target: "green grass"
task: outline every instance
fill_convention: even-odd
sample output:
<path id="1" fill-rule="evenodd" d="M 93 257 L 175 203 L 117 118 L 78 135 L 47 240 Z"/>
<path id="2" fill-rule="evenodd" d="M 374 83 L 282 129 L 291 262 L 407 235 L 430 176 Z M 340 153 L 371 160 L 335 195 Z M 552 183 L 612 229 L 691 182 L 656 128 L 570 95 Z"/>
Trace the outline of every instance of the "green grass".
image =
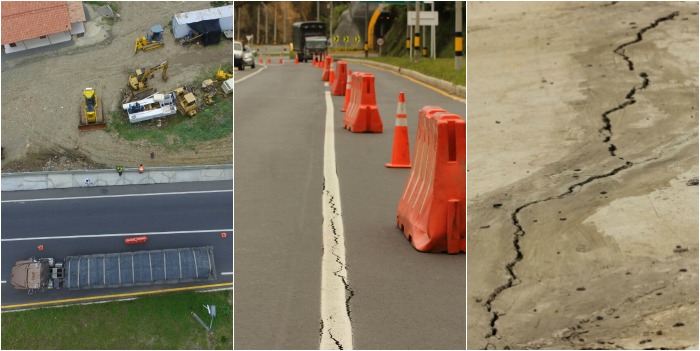
<path id="1" fill-rule="evenodd" d="M 454 58 L 441 58 L 433 59 L 421 57 L 417 64 L 409 60 L 409 57 L 372 57 L 365 60 L 384 63 L 399 67 L 408 69 L 419 72 L 423 74 L 450 82 L 462 86 L 466 86 L 466 59 L 462 59 L 462 70 L 455 70 L 455 62 Z"/>
<path id="2" fill-rule="evenodd" d="M 9 349 L 166 349 L 233 349 L 233 341 L 232 290 L 206 293 L 187 292 L 140 297 L 136 300 L 110 303 L 39 309 L 26 311 L 2 313 L 2 349 Z M 190 314 L 191 309 L 208 325 L 211 319 L 203 306 L 204 304 L 216 305 L 217 315 L 213 323 L 213 334 L 209 335 L 206 331 Z"/>
<path id="3" fill-rule="evenodd" d="M 176 150 L 182 148 L 193 148 L 195 143 L 221 138 L 231 134 L 233 130 L 233 102 L 230 96 L 224 97 L 219 93 L 215 98 L 215 103 L 211 105 L 203 105 L 202 110 L 192 117 L 186 117 L 179 114 L 169 116 L 163 119 L 161 127 L 157 127 L 157 122 L 153 120 L 133 124 L 129 123 L 128 118 L 125 111 L 111 111 L 111 121 L 106 131 L 118 133 L 120 137 L 128 141 L 145 140 L 153 144 L 163 146 L 170 150 Z"/>

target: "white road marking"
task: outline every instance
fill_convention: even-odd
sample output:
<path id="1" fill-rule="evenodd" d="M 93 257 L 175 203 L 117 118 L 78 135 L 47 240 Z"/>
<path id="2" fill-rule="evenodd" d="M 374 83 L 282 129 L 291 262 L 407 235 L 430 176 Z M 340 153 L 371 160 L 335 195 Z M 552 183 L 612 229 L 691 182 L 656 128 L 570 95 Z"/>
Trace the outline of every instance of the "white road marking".
<path id="1" fill-rule="evenodd" d="M 266 65 L 264 66 L 254 73 L 251 74 L 238 80 L 234 81 L 234 85 L 243 81 L 261 72 L 269 66 Z M 235 90 L 235 87 L 234 88 Z"/>
<path id="2" fill-rule="evenodd" d="M 221 275 L 231 275 L 234 273 L 232 272 L 222 272 Z"/>
<path id="3" fill-rule="evenodd" d="M 5 283 L 7 282 L 5 281 L 0 281 L 0 283 L 4 284 Z"/>
<path id="4" fill-rule="evenodd" d="M 230 192 L 234 191 L 231 189 L 224 190 L 195 191 L 181 192 L 152 193 L 138 194 L 130 194 L 108 195 L 82 196 L 72 197 L 50 198 L 26 199 L 8 200 L 4 200 L 0 202 L 4 203 L 17 203 L 28 202 L 51 201 L 71 200 L 82 199 L 116 198 L 125 197 L 134 197 L 153 196 L 176 195 L 201 194 L 217 193 Z"/>
<path id="5" fill-rule="evenodd" d="M 199 233 L 228 232 L 232 232 L 234 229 L 219 229 L 215 230 L 203 230 L 181 231 L 152 232 L 138 233 L 120 233 L 106 234 L 84 235 L 61 236 L 41 237 L 17 238 L 1 239 L 2 242 L 17 241 L 45 240 L 60 239 L 77 239 L 84 238 L 107 237 L 132 236 L 143 236 L 180 234 Z"/>
<path id="6" fill-rule="evenodd" d="M 334 134 L 334 112 L 330 91 L 325 91 L 326 117 L 324 147 L 324 190 L 322 195 L 323 219 L 323 246 L 321 290 L 321 319 L 322 317 L 320 350 L 338 349 L 353 350 L 352 337 L 352 330 L 347 303 L 347 287 L 349 283 L 347 275 L 344 240 L 344 234 L 339 186 L 336 168 Z"/>

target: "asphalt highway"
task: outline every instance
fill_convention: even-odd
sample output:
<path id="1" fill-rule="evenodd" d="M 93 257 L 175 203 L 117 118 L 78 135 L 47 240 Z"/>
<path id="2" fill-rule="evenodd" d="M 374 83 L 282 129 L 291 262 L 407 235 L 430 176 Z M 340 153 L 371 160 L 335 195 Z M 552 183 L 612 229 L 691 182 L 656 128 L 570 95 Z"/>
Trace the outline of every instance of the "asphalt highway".
<path id="1" fill-rule="evenodd" d="M 309 63 L 296 65 L 290 60 L 283 65 L 276 64 L 233 72 L 236 83 L 234 147 L 237 165 L 234 194 L 236 228 L 235 251 L 236 298 L 235 309 L 235 349 L 319 349 L 327 326 L 323 323 L 321 302 L 326 291 L 322 291 L 322 257 L 324 253 L 322 199 L 328 181 L 324 176 L 324 136 L 326 125 L 326 93 L 329 89 L 321 80 L 322 71 Z M 465 255 L 429 254 L 416 252 L 396 225 L 396 209 L 409 173 L 409 169 L 388 169 L 383 165 L 390 161 L 398 93 L 405 92 L 411 155 L 415 144 L 418 110 L 425 105 L 438 106 L 465 117 L 465 102 L 389 72 L 360 65 L 349 65 L 350 70 L 374 73 L 377 103 L 384 126 L 382 134 L 352 134 L 342 128 L 342 97 L 331 97 L 335 156 L 335 172 L 338 178 L 340 202 L 344 235 L 344 268 L 347 272 L 346 302 L 352 333 L 352 347 L 362 349 L 464 349 L 466 345 Z"/>
<path id="2" fill-rule="evenodd" d="M 174 184 L 84 188 L 2 193 L 2 251 L 1 296 L 3 309 L 20 308 L 30 308 L 51 303 L 74 303 L 124 297 L 134 293 L 212 285 L 218 287 L 231 284 L 233 278 L 232 215 L 232 201 L 231 182 L 205 182 Z M 186 284 L 154 285 L 130 288 L 79 290 L 51 290 L 28 297 L 25 291 L 13 289 L 10 283 L 10 270 L 16 261 L 32 257 L 52 257 L 59 261 L 66 256 L 190 247 L 195 246 L 213 246 L 218 280 Z M 136 245 L 124 245 L 124 238 L 137 235 L 148 235 L 148 243 Z M 38 249 L 38 245 L 43 245 L 43 252 Z"/>

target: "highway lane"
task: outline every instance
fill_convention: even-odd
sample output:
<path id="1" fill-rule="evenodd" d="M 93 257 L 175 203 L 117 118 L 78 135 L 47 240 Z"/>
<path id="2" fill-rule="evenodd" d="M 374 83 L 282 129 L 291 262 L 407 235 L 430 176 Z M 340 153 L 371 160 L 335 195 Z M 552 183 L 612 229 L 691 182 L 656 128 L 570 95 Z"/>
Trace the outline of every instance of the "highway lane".
<path id="1" fill-rule="evenodd" d="M 322 215 L 324 118 L 326 110 L 324 99 L 326 88 L 320 80 L 321 70 L 308 64 L 274 66 L 236 85 L 235 116 L 236 188 L 234 194 L 237 233 L 235 254 L 236 268 L 236 348 L 318 348 L 320 335 L 320 266 L 323 247 L 321 233 Z M 398 91 L 404 91 L 406 95 L 410 144 L 414 147 L 418 109 L 425 105 L 436 105 L 465 117 L 465 103 L 388 72 L 360 65 L 350 65 L 350 69 L 374 73 L 378 105 L 384 126 L 383 134 L 353 134 L 342 129 L 342 97 L 333 97 L 335 148 L 344 226 L 349 288 L 348 292 L 354 348 L 462 349 L 466 346 L 465 255 L 426 254 L 415 251 L 396 227 L 396 208 L 408 175 L 408 170 L 384 168 L 384 163 L 390 161 Z"/>
<path id="2" fill-rule="evenodd" d="M 218 192 L 197 192 L 213 190 L 201 190 L 188 194 L 170 194 L 174 191 L 158 191 L 151 195 L 151 186 L 137 186 L 131 187 L 139 196 L 118 197 L 125 189 L 113 190 L 120 187 L 103 187 L 68 189 L 60 191 L 51 190 L 44 196 L 42 191 L 30 192 L 32 197 L 57 198 L 62 200 L 49 201 L 8 202 L 8 196 L 3 193 L 2 214 L 3 218 L 1 235 L 3 239 L 16 238 L 136 232 L 231 228 L 232 199 L 230 181 L 227 189 L 219 186 Z M 181 186 L 179 192 L 188 191 L 186 186 Z M 11 201 L 23 200 L 19 198 Z"/>
<path id="3" fill-rule="evenodd" d="M 23 192 L 19 193 L 3 193 L 2 214 L 2 249 L 1 295 L 3 310 L 10 306 L 54 301 L 80 299 L 69 303 L 80 303 L 99 296 L 134 293 L 167 289 L 224 284 L 230 286 L 233 280 L 232 194 L 230 182 L 180 184 L 176 187 L 159 185 L 144 185 L 129 187 L 109 187 L 105 189 L 110 195 L 139 194 L 143 196 L 115 197 L 101 197 L 102 191 L 97 188 Z M 23 291 L 13 289 L 10 283 L 10 270 L 16 261 L 30 257 L 53 257 L 59 260 L 70 255 L 122 252 L 187 247 L 192 246 L 213 246 L 218 280 L 183 284 L 172 284 L 113 289 L 72 290 L 50 291 L 29 296 Z M 148 243 L 134 246 L 126 246 L 122 239 L 135 233 L 150 233 Z M 150 195 L 146 194 L 182 192 L 221 191 L 217 192 L 171 195 Z M 60 199 L 45 201 L 9 202 L 21 199 Z M 132 206 L 148 213 L 141 215 Z M 85 215 L 89 219 L 81 222 L 81 215 Z M 227 233 L 225 238 L 221 236 L 221 228 Z M 56 221 L 56 228 L 51 228 L 51 221 Z M 44 246 L 43 252 L 37 249 L 40 244 Z M 20 309 L 34 306 L 15 306 Z M 49 238 L 36 240 L 36 236 Z M 78 197 L 74 199 L 61 199 L 66 197 Z M 71 226 L 77 226 L 76 230 L 72 230 Z M 94 214 L 85 213 L 93 210 Z"/>

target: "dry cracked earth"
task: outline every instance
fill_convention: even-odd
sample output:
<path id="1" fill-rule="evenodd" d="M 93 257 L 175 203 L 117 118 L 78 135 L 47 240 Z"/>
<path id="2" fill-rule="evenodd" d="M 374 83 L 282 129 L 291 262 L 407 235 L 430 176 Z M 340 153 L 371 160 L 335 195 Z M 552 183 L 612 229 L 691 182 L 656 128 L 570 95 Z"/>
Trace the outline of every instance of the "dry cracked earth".
<path id="1" fill-rule="evenodd" d="M 488 3 L 468 2 L 468 48 L 468 349 L 698 349 L 698 2 L 644 2 Z"/>

